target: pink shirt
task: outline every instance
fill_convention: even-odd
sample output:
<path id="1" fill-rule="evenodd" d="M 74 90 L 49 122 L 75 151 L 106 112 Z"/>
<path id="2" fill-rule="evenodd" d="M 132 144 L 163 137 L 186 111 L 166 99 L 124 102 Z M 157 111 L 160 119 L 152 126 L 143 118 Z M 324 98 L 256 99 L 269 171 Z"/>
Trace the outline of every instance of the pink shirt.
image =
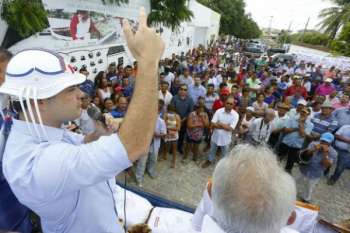
<path id="1" fill-rule="evenodd" d="M 335 88 L 332 85 L 328 86 L 327 86 L 323 84 L 319 86 L 318 86 L 316 90 L 316 94 L 319 95 L 323 96 L 330 95 L 334 90 L 335 92 Z"/>
<path id="2" fill-rule="evenodd" d="M 350 106 L 350 102 L 343 104 L 339 101 L 336 102 L 332 104 L 332 105 L 334 109 L 342 108 L 347 107 L 349 107 Z"/>

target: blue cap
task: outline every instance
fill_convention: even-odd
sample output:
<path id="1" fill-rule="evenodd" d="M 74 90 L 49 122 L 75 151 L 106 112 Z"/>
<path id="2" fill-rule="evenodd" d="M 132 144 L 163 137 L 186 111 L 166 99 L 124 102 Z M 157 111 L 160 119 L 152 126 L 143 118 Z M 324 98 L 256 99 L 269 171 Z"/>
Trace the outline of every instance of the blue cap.
<path id="1" fill-rule="evenodd" d="M 323 133 L 321 136 L 320 141 L 322 141 L 326 142 L 330 144 L 332 143 L 334 139 L 334 135 L 330 133 L 326 132 L 328 133 Z"/>

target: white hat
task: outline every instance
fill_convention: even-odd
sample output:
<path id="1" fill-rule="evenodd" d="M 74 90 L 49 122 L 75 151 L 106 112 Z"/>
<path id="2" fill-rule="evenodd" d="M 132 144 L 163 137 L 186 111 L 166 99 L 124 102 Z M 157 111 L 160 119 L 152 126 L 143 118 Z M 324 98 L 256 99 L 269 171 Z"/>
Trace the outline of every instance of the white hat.
<path id="1" fill-rule="evenodd" d="M 6 94 L 16 98 L 20 103 L 27 126 L 32 135 L 36 135 L 41 141 L 42 135 L 37 126 L 34 112 L 30 103 L 31 98 L 34 102 L 34 109 L 36 113 L 42 133 L 48 139 L 47 133 L 43 126 L 43 124 L 37 101 L 39 99 L 46 99 L 54 96 L 69 87 L 83 83 L 86 79 L 86 77 L 79 73 L 75 73 L 73 68 L 65 64 L 64 59 L 58 54 L 47 50 L 37 49 L 29 49 L 17 53 L 9 62 L 6 69 L 5 80 L 0 89 L 0 93 Z M 27 102 L 26 107 L 24 107 L 24 100 Z M 28 123 L 30 122 L 34 123 L 31 125 Z"/>
<path id="2" fill-rule="evenodd" d="M 330 78 L 326 78 L 325 81 L 326 82 L 332 82 L 334 80 Z"/>
<path id="3" fill-rule="evenodd" d="M 58 54 L 47 50 L 37 49 L 29 49 L 17 53 L 8 63 L 5 76 L 5 81 L 0 88 L 0 93 L 2 93 L 17 97 L 28 95 L 29 99 L 45 99 L 54 96 L 68 87 L 80 84 L 86 80 L 85 76 L 79 73 L 74 73 L 74 69 L 67 65 L 65 63 L 62 57 Z"/>
<path id="4" fill-rule="evenodd" d="M 307 102 L 303 99 L 299 100 L 297 103 L 298 105 L 302 105 L 307 106 Z"/>

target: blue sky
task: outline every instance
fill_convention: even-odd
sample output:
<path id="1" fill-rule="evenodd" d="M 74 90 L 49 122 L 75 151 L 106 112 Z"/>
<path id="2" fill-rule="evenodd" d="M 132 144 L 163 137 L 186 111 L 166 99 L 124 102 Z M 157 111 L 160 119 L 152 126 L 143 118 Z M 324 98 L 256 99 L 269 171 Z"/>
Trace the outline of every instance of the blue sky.
<path id="1" fill-rule="evenodd" d="M 272 28 L 283 29 L 287 29 L 291 21 L 292 23 L 291 29 L 294 31 L 304 29 L 304 28 L 309 16 L 310 18 L 308 29 L 318 29 L 317 24 L 321 21 L 318 17 L 319 12 L 324 8 L 332 6 L 331 2 L 327 0 L 245 0 L 246 4 L 246 12 L 251 14 L 253 18 L 258 24 L 260 27 L 267 28 L 269 27 L 271 16 L 273 16 L 271 26 L 272 24 Z"/>

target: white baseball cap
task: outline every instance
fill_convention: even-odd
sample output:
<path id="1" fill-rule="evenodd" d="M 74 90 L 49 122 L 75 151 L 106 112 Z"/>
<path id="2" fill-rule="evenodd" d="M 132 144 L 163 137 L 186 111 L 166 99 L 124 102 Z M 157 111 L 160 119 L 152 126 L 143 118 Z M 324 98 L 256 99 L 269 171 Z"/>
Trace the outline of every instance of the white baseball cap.
<path id="1" fill-rule="evenodd" d="M 298 105 L 302 105 L 307 106 L 307 102 L 303 99 L 299 100 L 297 103 Z"/>
<path id="2" fill-rule="evenodd" d="M 73 68 L 65 63 L 63 57 L 56 53 L 48 50 L 38 49 L 29 49 L 17 53 L 9 62 L 6 69 L 5 81 L 0 88 L 0 93 L 2 93 L 17 97 L 24 95 L 24 91 L 27 91 L 26 94 L 30 99 L 45 99 L 56 95 L 60 92 L 69 87 L 83 83 L 86 79 L 85 76 L 77 72 L 75 73 Z"/>
<path id="3" fill-rule="evenodd" d="M 332 82 L 334 80 L 330 78 L 326 78 L 325 81 L 326 82 Z"/>

